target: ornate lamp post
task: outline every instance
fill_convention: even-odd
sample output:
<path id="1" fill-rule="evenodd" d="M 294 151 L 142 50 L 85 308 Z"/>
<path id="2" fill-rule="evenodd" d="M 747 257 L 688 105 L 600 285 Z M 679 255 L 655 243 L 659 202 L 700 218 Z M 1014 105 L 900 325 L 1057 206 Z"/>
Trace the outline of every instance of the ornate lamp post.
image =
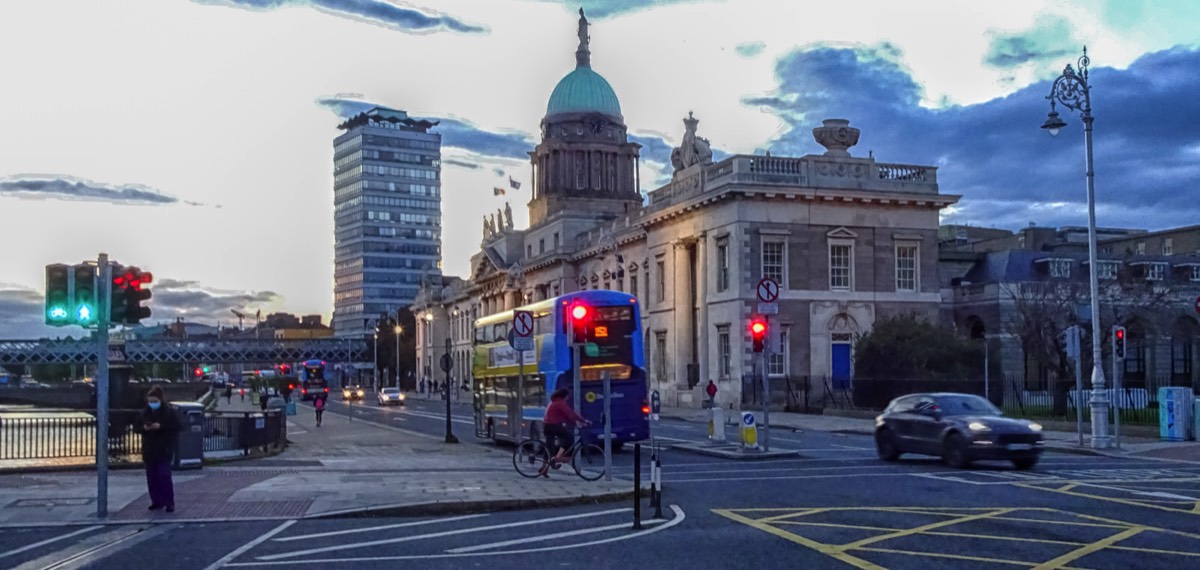
<path id="1" fill-rule="evenodd" d="M 1088 208 L 1089 270 L 1093 356 L 1090 406 L 1091 410 L 1092 448 L 1105 450 L 1110 444 L 1108 429 L 1108 411 L 1109 403 L 1102 363 L 1102 345 L 1098 289 L 1097 242 L 1093 157 L 1093 119 L 1088 78 L 1088 67 L 1090 63 L 1085 47 L 1077 63 L 1078 71 L 1068 64 L 1061 75 L 1054 80 L 1050 93 L 1046 98 L 1050 100 L 1050 111 L 1042 128 L 1054 137 L 1066 124 L 1055 110 L 1056 102 L 1070 110 L 1079 110 L 1084 125 L 1086 177 Z"/>
<path id="2" fill-rule="evenodd" d="M 397 387 L 400 388 L 400 336 L 403 331 L 403 327 L 397 324 L 394 328 L 394 334 L 396 341 L 396 366 L 395 371 L 397 382 Z"/>

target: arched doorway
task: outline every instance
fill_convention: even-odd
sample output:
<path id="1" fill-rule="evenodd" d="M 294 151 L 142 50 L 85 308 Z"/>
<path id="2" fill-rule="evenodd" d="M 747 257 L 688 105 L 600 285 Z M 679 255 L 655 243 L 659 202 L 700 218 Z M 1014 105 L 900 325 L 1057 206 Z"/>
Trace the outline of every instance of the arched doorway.
<path id="1" fill-rule="evenodd" d="M 1172 386 L 1186 386 L 1195 387 L 1200 384 L 1197 380 L 1196 371 L 1196 347 L 1200 326 L 1195 319 L 1188 317 L 1180 317 L 1174 324 L 1171 331 L 1170 352 L 1170 377 Z"/>
<path id="2" fill-rule="evenodd" d="M 830 358 L 830 377 L 832 388 L 836 390 L 842 390 L 849 389 L 853 372 L 853 344 L 854 336 L 860 332 L 859 324 L 852 316 L 844 311 L 833 316 L 827 324 L 830 342 L 829 350 Z"/>

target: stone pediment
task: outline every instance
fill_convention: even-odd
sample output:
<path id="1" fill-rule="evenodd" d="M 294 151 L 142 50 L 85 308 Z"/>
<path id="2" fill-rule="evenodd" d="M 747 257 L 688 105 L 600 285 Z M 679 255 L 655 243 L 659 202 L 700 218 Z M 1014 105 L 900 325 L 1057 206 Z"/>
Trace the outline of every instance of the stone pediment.
<path id="1" fill-rule="evenodd" d="M 856 233 L 844 227 L 840 227 L 826 233 L 828 238 L 838 238 L 853 239 L 858 237 Z"/>

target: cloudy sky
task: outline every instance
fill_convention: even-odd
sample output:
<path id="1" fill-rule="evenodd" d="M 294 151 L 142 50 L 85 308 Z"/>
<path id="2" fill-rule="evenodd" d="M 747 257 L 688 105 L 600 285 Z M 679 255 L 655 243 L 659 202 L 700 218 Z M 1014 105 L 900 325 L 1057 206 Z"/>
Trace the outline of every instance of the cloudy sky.
<path id="1" fill-rule="evenodd" d="M 682 134 L 681 117 L 694 110 L 703 136 L 722 152 L 797 155 L 819 152 L 809 133 L 825 117 L 847 118 L 863 132 L 854 153 L 892 162 L 938 165 L 942 192 L 965 196 L 944 221 L 1003 227 L 1085 224 L 1082 131 L 1077 115 L 1064 114 L 1070 126 L 1055 140 L 1040 132 L 1050 81 L 1088 45 L 1094 88 L 1098 220 L 1101 225 L 1160 228 L 1200 221 L 1200 104 L 1200 2 L 1111 0 L 1075 2 L 700 0 L 7 0 L 0 6 L 0 263 L 0 338 L 39 336 L 44 264 L 94 259 L 99 251 L 156 273 L 155 317 L 234 323 L 230 309 L 330 314 L 332 306 L 332 140 L 341 117 L 375 103 L 439 121 L 443 140 L 444 268 L 461 275 L 479 240 L 479 217 L 512 200 L 518 227 L 524 226 L 529 177 L 527 160 L 550 90 L 574 66 L 577 10 L 582 3 L 592 21 L 593 67 L 610 81 L 619 96 L 626 122 L 644 148 L 643 191 L 666 175 L 666 156 Z M 525 184 L 505 198 L 491 195 L 511 177 Z"/>

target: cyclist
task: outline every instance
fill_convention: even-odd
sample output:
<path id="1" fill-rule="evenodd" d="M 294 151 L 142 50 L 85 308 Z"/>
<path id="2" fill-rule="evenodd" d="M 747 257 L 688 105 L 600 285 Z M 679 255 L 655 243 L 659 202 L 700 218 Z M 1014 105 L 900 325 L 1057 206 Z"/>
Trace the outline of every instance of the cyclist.
<path id="1" fill-rule="evenodd" d="M 546 411 L 543 420 L 544 432 L 548 449 L 554 454 L 550 461 L 540 470 L 543 476 L 548 477 L 548 469 L 552 467 L 557 469 L 564 460 L 564 454 L 574 443 L 572 425 L 587 426 L 592 424 L 576 412 L 567 401 L 570 391 L 566 388 L 560 388 L 551 394 L 551 402 Z"/>

